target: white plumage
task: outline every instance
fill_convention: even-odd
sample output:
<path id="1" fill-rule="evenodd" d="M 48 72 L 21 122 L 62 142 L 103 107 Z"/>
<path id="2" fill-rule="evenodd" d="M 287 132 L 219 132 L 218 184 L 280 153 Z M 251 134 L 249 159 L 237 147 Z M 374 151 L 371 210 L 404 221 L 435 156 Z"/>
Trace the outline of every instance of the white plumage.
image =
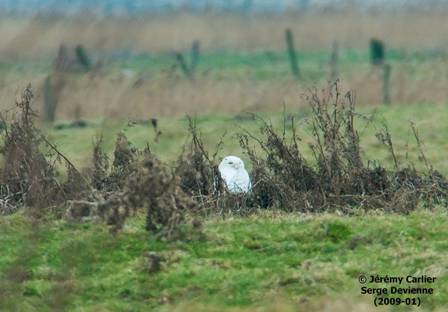
<path id="1" fill-rule="evenodd" d="M 248 193 L 251 189 L 251 183 L 250 178 L 248 173 L 244 167 L 244 163 L 239 157 L 233 156 L 226 156 L 221 162 L 218 168 L 222 178 L 224 181 L 227 188 L 230 193 Z"/>

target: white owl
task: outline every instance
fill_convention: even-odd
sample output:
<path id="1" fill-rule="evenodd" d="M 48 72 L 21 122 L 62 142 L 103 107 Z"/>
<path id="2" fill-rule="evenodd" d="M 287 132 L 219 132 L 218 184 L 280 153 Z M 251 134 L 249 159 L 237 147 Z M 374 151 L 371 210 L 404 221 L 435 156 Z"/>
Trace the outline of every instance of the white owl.
<path id="1" fill-rule="evenodd" d="M 224 181 L 227 188 L 230 193 L 236 193 L 234 194 L 243 193 L 248 193 L 251 189 L 251 183 L 249 175 L 247 171 L 245 170 L 243 161 L 239 157 L 233 156 L 226 156 L 221 162 L 218 168 L 222 178 Z"/>

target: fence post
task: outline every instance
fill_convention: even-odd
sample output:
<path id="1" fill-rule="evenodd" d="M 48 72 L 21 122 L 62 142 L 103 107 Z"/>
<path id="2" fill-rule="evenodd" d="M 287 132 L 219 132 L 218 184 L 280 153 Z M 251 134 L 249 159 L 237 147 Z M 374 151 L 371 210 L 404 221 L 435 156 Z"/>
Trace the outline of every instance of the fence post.
<path id="1" fill-rule="evenodd" d="M 384 42 L 380 40 L 373 37 L 370 41 L 370 54 L 371 64 L 374 65 L 380 65 L 384 64 L 385 56 L 385 47 Z"/>
<path id="2" fill-rule="evenodd" d="M 383 67 L 383 104 L 388 105 L 391 103 L 390 94 L 390 83 L 391 69 L 391 65 L 389 64 L 384 64 Z"/>
<path id="3" fill-rule="evenodd" d="M 182 71 L 187 78 L 192 79 L 192 74 L 189 67 L 188 66 L 182 54 L 183 53 L 178 52 L 175 54 L 176 58 L 176 59 L 179 64 Z"/>
<path id="4" fill-rule="evenodd" d="M 338 72 L 339 50 L 339 46 L 337 41 L 334 41 L 332 47 L 332 51 L 330 59 L 330 79 L 331 81 L 335 81 L 338 77 L 339 73 Z"/>
<path id="5" fill-rule="evenodd" d="M 291 69 L 293 74 L 296 79 L 300 79 L 300 73 L 298 64 L 297 59 L 296 51 L 295 49 L 293 35 L 291 29 L 287 28 L 285 32 L 285 36 L 290 62 Z"/>
<path id="6" fill-rule="evenodd" d="M 193 80 L 195 71 L 200 59 L 200 43 L 198 40 L 194 40 L 191 47 L 191 54 L 190 65 L 189 65 L 181 52 L 175 52 L 175 57 L 182 71 L 186 77 L 192 80 Z"/>
<path id="7" fill-rule="evenodd" d="M 192 74 L 194 73 L 199 62 L 200 54 L 200 43 L 198 40 L 194 40 L 196 41 L 193 41 L 191 51 L 191 63 L 190 70 Z"/>
<path id="8" fill-rule="evenodd" d="M 43 115 L 44 119 L 46 122 L 53 123 L 55 119 L 55 112 L 57 104 L 56 102 L 56 98 L 52 82 L 50 75 L 48 76 L 47 76 L 44 82 L 43 93 L 43 100 L 44 110 Z"/>
<path id="9" fill-rule="evenodd" d="M 92 66 L 92 62 L 84 46 L 80 44 L 75 47 L 75 52 L 78 63 L 82 66 L 85 71 L 90 71 L 90 70 Z"/>

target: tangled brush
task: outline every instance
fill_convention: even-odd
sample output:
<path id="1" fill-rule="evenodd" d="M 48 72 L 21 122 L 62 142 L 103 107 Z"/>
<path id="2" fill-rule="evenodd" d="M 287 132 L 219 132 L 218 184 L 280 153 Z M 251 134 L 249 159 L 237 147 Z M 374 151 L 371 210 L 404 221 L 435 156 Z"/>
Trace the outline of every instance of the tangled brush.
<path id="1" fill-rule="evenodd" d="M 313 142 L 309 144 L 313 157 L 307 161 L 303 155 L 294 120 L 284 117 L 284 131 L 280 133 L 269 123 L 262 119 L 261 135 L 262 139 L 248 132 L 240 134 L 240 145 L 245 150 L 253 165 L 252 177 L 254 185 L 252 195 L 254 204 L 260 208 L 270 208 L 274 207 L 288 211 L 317 212 L 338 210 L 349 212 L 353 209 L 383 209 L 400 212 L 408 212 L 416 208 L 419 202 L 429 205 L 446 203 L 448 182 L 444 176 L 432 169 L 425 173 L 420 173 L 411 166 L 401 168 L 396 160 L 391 137 L 387 128 L 377 136 L 385 143 L 395 160 L 395 170 L 388 170 L 376 162 L 364 161 L 362 157 L 359 136 L 355 126 L 356 115 L 352 93 L 348 92 L 343 97 L 336 83 L 322 94 L 313 89 L 306 98 L 312 108 L 312 115 L 309 121 Z M 292 133 L 290 139 L 286 137 L 286 122 L 290 122 Z M 250 141 L 255 141 L 263 153 L 257 153 L 251 146 Z"/>
<path id="2" fill-rule="evenodd" d="M 168 167 L 162 164 L 150 150 L 148 146 L 142 150 L 134 148 L 123 133 L 119 133 L 116 141 L 112 166 L 109 168 L 108 159 L 101 147 L 101 139 L 94 144 L 94 160 L 92 180 L 103 200 L 98 204 L 98 215 L 110 225 L 114 231 L 121 229 L 128 218 L 133 215 L 144 211 L 146 215 L 146 227 L 148 231 L 161 237 L 170 238 L 177 237 L 186 221 L 186 215 L 191 212 L 196 211 L 196 202 L 181 187 L 180 179 Z"/>
<path id="3" fill-rule="evenodd" d="M 37 216 L 45 209 L 57 205 L 66 200 L 78 195 L 82 195 L 87 187 L 86 182 L 70 161 L 52 144 L 47 140 L 35 126 L 34 121 L 36 115 L 32 108 L 33 98 L 32 86 L 28 86 L 16 103 L 18 114 L 13 116 L 11 124 L 7 122 L 5 116 L 1 116 L 5 128 L 3 132 L 3 143 L 0 149 L 5 164 L 0 170 L 0 194 L 1 200 L 11 206 L 18 207 L 25 206 Z M 60 181 L 56 168 L 56 164 L 63 164 L 67 169 L 67 181 Z"/>
<path id="4" fill-rule="evenodd" d="M 178 176 L 173 174 L 154 156 L 148 151 L 140 163 L 140 174 L 130 179 L 126 188 L 126 203 L 132 207 L 139 208 L 143 206 L 146 210 L 146 227 L 149 232 L 171 238 L 179 234 L 180 225 L 185 223 L 185 218 L 186 214 L 195 210 L 196 204 L 194 200 L 181 188 Z"/>
<path id="5" fill-rule="evenodd" d="M 342 95 L 336 83 L 322 93 L 312 90 L 306 98 L 311 108 L 309 122 L 312 138 L 310 145 L 311 157 L 306 158 L 303 152 L 305 146 L 298 134 L 294 118 L 284 116 L 283 129 L 278 130 L 269 122 L 261 119 L 261 132 L 256 135 L 247 131 L 239 134 L 239 142 L 251 162 L 252 191 L 247 194 L 230 194 L 226 190 L 218 169 L 218 154 L 223 144 L 221 137 L 214 153 L 209 153 L 193 120 L 189 119 L 190 142 L 184 147 L 184 151 L 173 166 L 165 165 L 150 151 L 149 146 L 141 150 L 134 147 L 123 133 L 118 133 L 112 160 L 102 148 L 102 138 L 97 139 L 93 146 L 93 165 L 88 175 L 81 174 L 73 165 L 34 125 L 35 114 L 31 107 L 33 96 L 31 88 L 27 87 L 16 104 L 19 113 L 10 122 L 2 115 L 4 127 L 1 151 L 5 164 L 0 168 L 0 215 L 13 213 L 23 206 L 36 215 L 41 215 L 53 207 L 65 207 L 61 214 L 78 220 L 87 217 L 98 217 L 111 225 L 114 231 L 121 229 L 129 217 L 138 213 L 146 214 L 146 228 L 152 234 L 167 238 L 179 237 L 188 219 L 211 214 L 246 214 L 262 209 L 309 212 L 338 211 L 348 213 L 358 210 L 379 209 L 406 214 L 420 205 L 430 207 L 439 204 L 446 205 L 448 196 L 448 180 L 428 163 L 416 128 L 412 127 L 421 157 L 428 171 L 419 173 L 413 166 L 402 166 L 397 159 L 392 139 L 386 126 L 376 136 L 386 146 L 394 162 L 393 170 L 389 170 L 377 162 L 367 161 L 362 157 L 359 135 L 356 129 L 357 114 L 351 92 Z M 57 170 L 66 167 L 66 175 Z"/>

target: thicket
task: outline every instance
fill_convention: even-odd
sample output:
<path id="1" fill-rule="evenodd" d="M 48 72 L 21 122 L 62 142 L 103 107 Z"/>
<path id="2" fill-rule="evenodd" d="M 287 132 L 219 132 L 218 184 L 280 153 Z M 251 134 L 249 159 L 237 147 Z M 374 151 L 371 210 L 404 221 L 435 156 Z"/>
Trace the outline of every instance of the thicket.
<path id="1" fill-rule="evenodd" d="M 221 139 L 212 154 L 208 151 L 193 120 L 189 119 L 190 140 L 176 162 L 170 165 L 163 163 L 147 146 L 143 149 L 136 149 L 123 133 L 118 133 L 112 160 L 103 149 L 101 137 L 94 141 L 91 167 L 81 173 L 35 126 L 36 115 L 32 109 L 33 95 L 31 88 L 26 88 L 17 104 L 17 114 L 13 116 L 2 116 L 4 127 L 0 152 L 4 161 L 0 169 L 0 214 L 10 214 L 22 209 L 38 219 L 51 213 L 57 217 L 78 220 L 98 219 L 108 223 L 113 231 L 120 231 L 129 216 L 140 213 L 146 214 L 146 229 L 152 234 L 168 238 L 178 238 L 189 224 L 200 229 L 200 218 L 211 214 L 226 215 L 242 215 L 265 209 L 314 213 L 337 210 L 349 214 L 357 210 L 380 209 L 393 212 L 407 213 L 417 208 L 419 203 L 430 208 L 436 204 L 447 205 L 448 180 L 427 163 L 417 131 L 412 127 L 421 156 L 429 170 L 420 173 L 411 165 L 401 166 L 396 159 L 392 138 L 386 127 L 376 136 L 390 151 L 395 164 L 394 170 L 388 170 L 381 163 L 363 160 L 356 124 L 357 116 L 351 93 L 342 94 L 335 83 L 325 92 L 311 91 L 306 98 L 311 108 L 310 124 L 313 139 L 310 145 L 313 157 L 307 159 L 302 151 L 305 147 L 300 138 L 294 118 L 285 115 L 283 129 L 277 130 L 266 120 L 260 119 L 260 133 L 256 134 L 243 131 L 239 136 L 240 145 L 251 161 L 252 192 L 242 195 L 228 194 L 218 171 L 218 155 L 223 144 Z"/>

